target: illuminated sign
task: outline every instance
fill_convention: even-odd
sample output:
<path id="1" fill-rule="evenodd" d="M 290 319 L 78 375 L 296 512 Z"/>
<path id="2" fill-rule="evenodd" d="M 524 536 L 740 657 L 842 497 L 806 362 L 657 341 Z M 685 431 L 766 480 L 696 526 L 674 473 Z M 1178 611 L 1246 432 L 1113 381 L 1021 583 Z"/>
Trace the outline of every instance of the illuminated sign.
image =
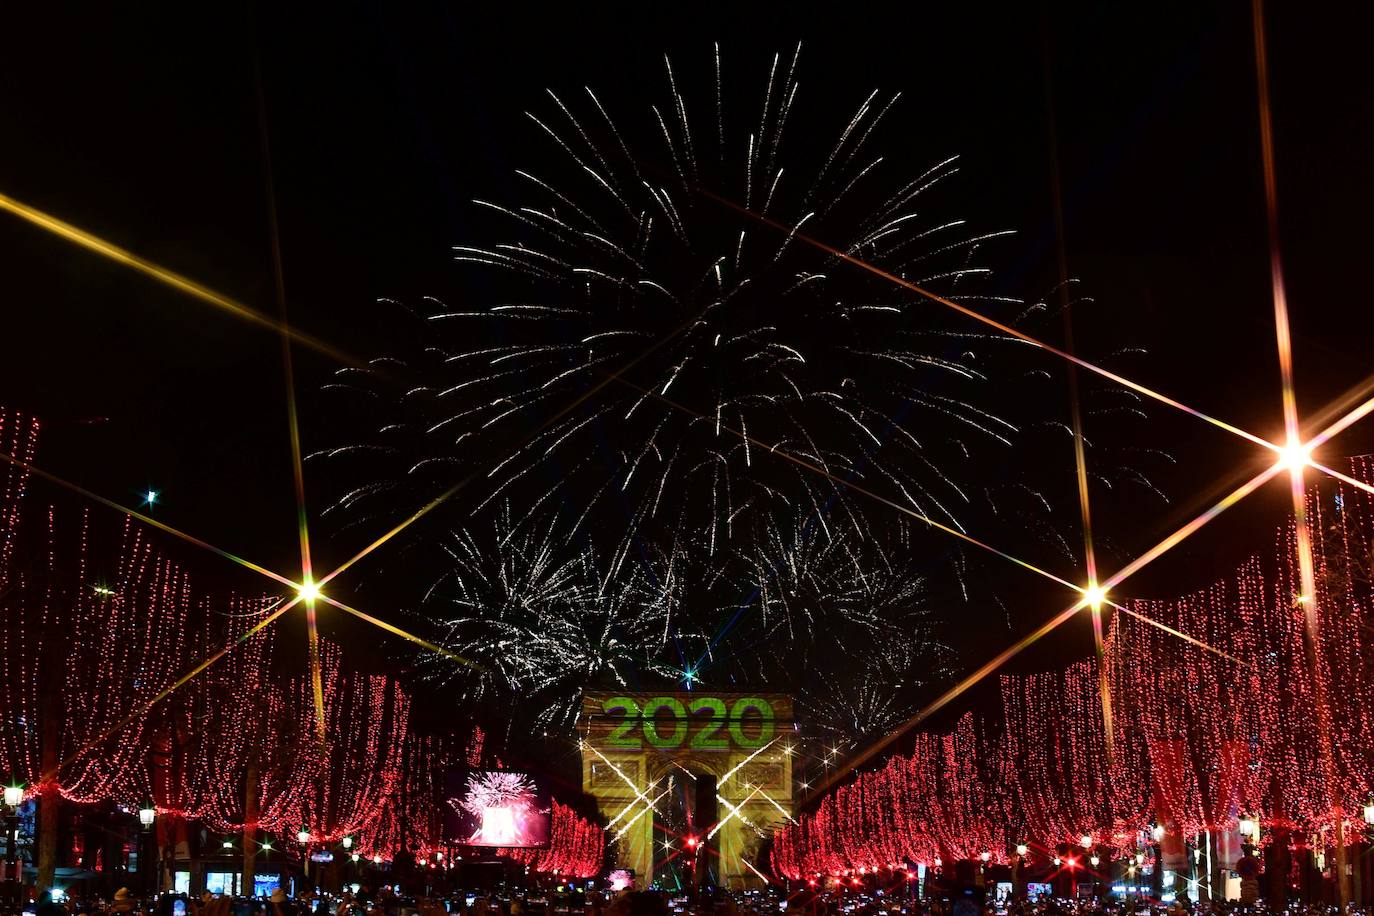
<path id="1" fill-rule="evenodd" d="M 583 710 L 587 739 L 601 748 L 630 751 L 644 749 L 704 751 L 754 750 L 765 746 L 775 739 L 779 725 L 791 725 L 791 698 L 779 695 L 705 694 L 687 693 L 592 695 L 585 696 Z"/>

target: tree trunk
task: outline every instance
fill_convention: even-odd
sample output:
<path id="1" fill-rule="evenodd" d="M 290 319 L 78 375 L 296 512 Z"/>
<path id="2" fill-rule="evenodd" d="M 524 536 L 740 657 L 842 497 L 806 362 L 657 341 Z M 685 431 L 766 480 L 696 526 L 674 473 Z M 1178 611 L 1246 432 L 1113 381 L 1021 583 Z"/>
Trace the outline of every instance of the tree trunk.
<path id="1" fill-rule="evenodd" d="M 1337 807 L 1336 813 L 1334 837 L 1335 848 L 1334 859 L 1334 868 L 1336 876 L 1336 890 L 1338 903 L 1344 910 L 1351 902 L 1351 881 L 1350 876 L 1347 872 L 1348 860 L 1348 853 L 1344 828 L 1344 812 Z"/>
<path id="2" fill-rule="evenodd" d="M 52 888 L 56 868 L 61 799 L 57 778 L 60 761 L 60 745 L 62 709 L 57 665 L 45 665 L 41 688 L 40 711 L 40 764 L 44 780 L 39 787 L 36 863 L 36 887 L 41 891 Z"/>
<path id="3" fill-rule="evenodd" d="M 255 862 L 257 851 L 258 793 L 258 770 L 256 756 L 249 759 L 246 774 L 244 799 L 242 849 L 243 859 L 240 892 L 243 896 L 250 897 L 254 896 L 255 878 Z"/>

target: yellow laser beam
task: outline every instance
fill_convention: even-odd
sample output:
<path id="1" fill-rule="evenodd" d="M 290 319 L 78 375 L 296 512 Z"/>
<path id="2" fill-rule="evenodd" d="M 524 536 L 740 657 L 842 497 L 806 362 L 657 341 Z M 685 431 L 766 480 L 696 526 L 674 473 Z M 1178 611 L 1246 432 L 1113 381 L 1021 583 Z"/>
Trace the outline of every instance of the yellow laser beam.
<path id="1" fill-rule="evenodd" d="M 1071 361 L 1067 364 L 1070 415 L 1085 564 L 1088 582 L 1085 592 L 1091 613 L 1095 656 L 1098 662 L 1099 688 L 1107 758 L 1111 760 L 1114 753 L 1114 734 L 1110 686 L 1104 660 L 1105 646 L 1101 609 L 1103 595 L 1094 594 L 1098 591 L 1097 568 L 1093 540 L 1090 496 L 1077 365 Z M 1060 304 L 1064 331 L 1064 352 L 1075 354 L 1074 338 L 1062 201 L 1061 173 L 1057 140 L 1057 119 L 1051 75 L 1048 66 L 1045 71 L 1045 87 L 1049 120 L 1051 180 L 1055 222 Z"/>
<path id="2" fill-rule="evenodd" d="M 634 810 L 641 801 L 651 807 L 656 803 L 649 799 L 647 792 L 640 792 L 613 818 L 607 823 L 605 829 L 609 832 L 621 819 Z M 658 782 L 656 779 L 648 788 L 650 790 L 657 788 Z"/>
<path id="3" fill-rule="evenodd" d="M 621 828 L 613 837 L 611 842 L 616 842 L 647 812 L 656 812 L 656 806 L 672 789 L 665 789 L 666 790 L 642 809 Z"/>
<path id="4" fill-rule="evenodd" d="M 308 520 L 297 400 L 295 391 L 291 328 L 289 323 L 280 230 L 277 209 L 265 96 L 260 73 L 255 65 L 255 78 L 259 134 L 273 271 L 275 297 L 278 313 L 289 438 L 297 512 L 298 539 L 300 547 L 302 583 L 313 587 L 313 571 L 308 529 Z M 313 596 L 306 599 L 310 638 L 313 644 L 317 638 Z M 318 648 L 312 644 L 312 678 L 318 682 Z M 317 704 L 319 708 L 319 724 L 322 740 L 324 727 L 322 702 Z"/>
<path id="5" fill-rule="evenodd" d="M 607 831 L 611 828 L 641 800 L 647 800 L 647 793 L 657 786 L 658 780 L 654 780 L 644 791 L 638 789 L 633 781 L 616 765 L 589 742 L 584 740 L 582 747 L 590 750 L 611 768 L 636 795 L 627 806 L 606 825 Z"/>
<path id="6" fill-rule="evenodd" d="M 797 823 L 796 819 L 788 812 L 775 800 L 766 792 L 759 788 L 758 793 L 762 798 L 768 802 L 788 821 L 793 823 Z"/>
<path id="7" fill-rule="evenodd" d="M 5 210 L 38 227 L 116 262 L 123 264 L 180 291 L 251 323 L 289 335 L 294 340 L 339 362 L 358 367 L 366 366 L 363 362 L 315 336 L 290 329 L 256 309 L 230 297 L 226 296 L 105 240 L 4 194 L 0 194 L 0 210 Z"/>
<path id="8" fill-rule="evenodd" d="M 1261 147 L 1268 233 L 1270 270 L 1277 347 L 1282 389 L 1282 403 L 1287 450 L 1301 450 L 1287 461 L 1294 519 L 1301 592 L 1303 602 L 1309 663 L 1313 669 L 1314 698 L 1320 732 L 1319 741 L 1323 774 L 1328 791 L 1339 784 L 1331 737 L 1326 728 L 1328 705 L 1325 682 L 1317 670 L 1322 640 L 1310 522 L 1307 511 L 1304 472 L 1310 461 L 1311 444 L 1304 444 L 1301 438 L 1295 385 L 1291 333 L 1280 245 L 1276 172 L 1274 156 L 1263 7 L 1262 0 L 1252 0 Z M 1343 908 L 1349 901 L 1349 880 L 1345 873 L 1345 850 L 1343 842 L 1337 842 L 1336 869 L 1339 902 Z M 1340 797 L 1333 794 L 1332 801 L 1339 841 L 1343 822 Z"/>
<path id="9" fill-rule="evenodd" d="M 738 816 L 742 823 L 748 827 L 753 828 L 754 824 L 745 816 L 741 810 L 726 799 L 717 797 L 717 801 L 730 809 L 726 817 L 716 824 L 707 834 L 707 839 L 710 839 L 732 816 Z M 752 798 L 752 793 L 741 802 L 741 806 Z"/>
<path id="10" fill-rule="evenodd" d="M 146 514 L 116 502 L 22 460 L 11 454 L 0 452 L 0 459 L 29 473 L 109 508 L 132 517 L 149 526 L 202 548 L 293 589 L 300 589 L 300 585 L 288 578 L 207 542 L 202 539 L 173 527 Z"/>
<path id="11" fill-rule="evenodd" d="M 343 603 L 327 595 L 320 594 L 319 598 L 326 603 L 422 647 L 430 651 L 447 657 L 477 671 L 486 671 L 484 667 L 453 652 L 406 631 L 388 622 Z"/>
<path id="12" fill-rule="evenodd" d="M 716 427 L 754 445 L 761 449 L 828 479 L 832 482 L 872 499 L 938 530 L 1078 592 L 1084 591 L 1078 585 L 996 548 L 957 529 L 933 519 L 855 482 L 834 475 L 819 465 L 784 450 L 776 444 L 770 445 L 745 432 L 721 423 Z M 663 395 L 622 378 L 620 383 L 691 416 L 716 423 L 715 419 Z"/>
<path id="13" fill-rule="evenodd" d="M 1245 497 L 1276 476 L 1282 470 L 1276 464 L 1264 470 L 1238 487 L 1213 506 L 1159 542 L 1108 579 L 1102 585 L 1110 590 L 1158 558 Z"/>
<path id="14" fill-rule="evenodd" d="M 748 755 L 718 779 L 718 788 L 724 784 L 730 777 L 753 759 L 779 740 L 780 739 L 774 738 Z"/>
<path id="15" fill-rule="evenodd" d="M 1112 607 L 1139 621 L 1159 629 L 1187 642 L 1242 666 L 1248 666 L 1248 663 L 1199 639 L 1167 625 L 1135 610 L 1127 606 L 1112 602 L 1108 602 Z"/>
<path id="16" fill-rule="evenodd" d="M 320 579 L 320 585 L 325 585 L 360 561 L 453 496 L 479 475 L 474 473 L 466 476 L 369 544 L 352 557 L 345 561 L 329 573 Z"/>
<path id="17" fill-rule="evenodd" d="M 1374 410 L 1374 396 L 1365 400 L 1352 409 L 1342 415 L 1309 441 L 1309 445 L 1314 449 L 1340 433 L 1350 426 L 1362 419 Z M 1333 405 L 1349 402 L 1347 398 L 1342 398 L 1335 401 L 1316 416 L 1329 416 L 1329 411 Z M 1374 376 L 1370 376 L 1357 389 L 1366 393 L 1369 387 L 1374 386 Z"/>
<path id="18" fill-rule="evenodd" d="M 803 807 L 826 791 L 845 774 L 870 760 L 902 735 L 945 707 L 1011 659 L 1087 607 L 1093 598 L 1104 600 L 1107 593 L 1131 575 L 1184 540 L 1279 472 L 1278 466 L 1272 466 L 1234 490 L 1213 506 L 1156 545 L 1135 561 L 1103 583 L 1090 595 L 1087 589 L 1078 589 L 1082 595 L 1077 601 L 995 656 L 875 743 L 831 773 L 801 801 Z"/>
<path id="19" fill-rule="evenodd" d="M 1009 660 L 1077 614 L 1087 604 L 1080 599 L 998 654 L 961 680 L 939 697 L 856 756 L 845 762 L 844 766 L 833 771 L 800 802 L 802 809 L 825 792 L 847 773 L 862 765 L 884 750 L 904 734 L 947 706 Z"/>
<path id="20" fill-rule="evenodd" d="M 228 655 L 236 648 L 277 620 L 300 601 L 299 597 L 287 600 L 248 630 L 236 637 L 232 641 L 203 660 L 140 707 L 123 718 L 107 729 L 99 736 L 65 758 L 52 769 L 41 776 L 39 782 L 46 782 L 54 778 L 66 766 L 91 749 L 102 743 L 139 718 L 145 715 L 159 703 L 178 689 Z"/>
<path id="21" fill-rule="evenodd" d="M 1200 411 L 1164 394 L 1090 362 L 949 299 L 798 231 L 792 227 L 750 210 L 698 186 L 698 192 L 726 207 L 772 227 L 852 265 L 860 268 L 1010 336 L 1110 380 L 1131 390 L 1194 416 L 1235 435 L 1272 450 L 1277 450 L 1278 446 L 1239 427 Z"/>
<path id="22" fill-rule="evenodd" d="M 1369 493 L 1374 494 L 1374 486 L 1349 476 L 1317 462 L 1311 462 L 1311 466 L 1316 469 L 1341 482 Z"/>
<path id="23" fill-rule="evenodd" d="M 547 429 L 587 401 L 651 355 L 695 325 L 705 313 L 705 309 L 690 318 L 590 387 L 542 422 L 519 441 L 510 454 L 517 453 Z M 480 475 L 475 472 L 466 476 L 421 507 L 320 580 L 321 584 L 327 583 L 451 498 Z"/>
<path id="24" fill-rule="evenodd" d="M 307 636 L 309 663 L 313 699 L 316 736 L 322 746 L 326 740 L 326 723 L 325 716 L 321 658 L 315 601 L 306 599 L 305 604 L 306 608 Z"/>
<path id="25" fill-rule="evenodd" d="M 714 837 L 717 832 L 733 817 L 738 816 L 746 825 L 750 824 L 741 812 L 742 807 L 750 801 L 759 790 L 755 787 L 746 798 L 740 802 L 740 806 L 735 806 L 726 799 L 718 797 L 718 801 L 727 806 L 730 810 L 726 817 L 717 822 L 705 835 L 708 840 Z"/>
<path id="26" fill-rule="evenodd" d="M 1104 726 L 1104 738 L 1105 750 L 1109 760 L 1114 756 L 1114 730 L 1111 694 L 1105 658 L 1105 642 L 1101 610 L 1102 601 L 1088 601 L 1090 611 L 1094 640 L 1094 651 L 1098 664 L 1098 682 L 1100 701 Z M 1089 585 L 1089 591 L 1095 589 L 1096 585 Z"/>

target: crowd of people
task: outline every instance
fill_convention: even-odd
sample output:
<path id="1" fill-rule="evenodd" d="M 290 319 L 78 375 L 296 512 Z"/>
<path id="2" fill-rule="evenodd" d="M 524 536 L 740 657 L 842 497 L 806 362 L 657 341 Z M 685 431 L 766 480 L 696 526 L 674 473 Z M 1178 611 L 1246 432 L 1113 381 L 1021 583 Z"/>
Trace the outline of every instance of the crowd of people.
<path id="1" fill-rule="evenodd" d="M 779 892 L 711 893 L 688 899 L 654 891 L 582 892 L 554 895 L 535 890 L 506 892 L 483 891 L 439 897 L 409 897 L 386 885 L 375 892 L 364 886 L 337 894 L 311 893 L 292 898 L 279 888 L 263 897 L 163 894 L 146 899 L 121 888 L 109 897 L 70 895 L 57 900 L 46 891 L 23 907 L 5 911 L 4 916 L 234 916 L 796 916 L 799 910 L 805 916 L 1374 916 L 1374 907 L 1297 903 L 1277 910 L 1258 903 L 1177 901 L 1166 904 L 1143 897 L 1091 897 L 1073 899 L 1049 896 L 993 901 L 958 894 L 922 899 L 904 895 L 811 893 L 788 897 Z"/>

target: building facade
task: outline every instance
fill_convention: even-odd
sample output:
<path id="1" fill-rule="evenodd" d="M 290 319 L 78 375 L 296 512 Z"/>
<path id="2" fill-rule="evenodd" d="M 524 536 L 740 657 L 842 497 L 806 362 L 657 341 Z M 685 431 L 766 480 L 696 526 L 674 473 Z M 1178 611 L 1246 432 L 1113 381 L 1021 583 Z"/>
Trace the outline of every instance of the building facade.
<path id="1" fill-rule="evenodd" d="M 792 754 L 796 738 L 791 696 L 689 691 L 644 693 L 591 693 L 585 696 L 580 721 L 583 791 L 595 798 L 607 825 L 608 842 L 617 866 L 632 872 L 637 886 L 680 891 L 702 883 L 741 890 L 764 882 L 756 861 L 762 841 L 775 826 L 793 817 Z"/>

